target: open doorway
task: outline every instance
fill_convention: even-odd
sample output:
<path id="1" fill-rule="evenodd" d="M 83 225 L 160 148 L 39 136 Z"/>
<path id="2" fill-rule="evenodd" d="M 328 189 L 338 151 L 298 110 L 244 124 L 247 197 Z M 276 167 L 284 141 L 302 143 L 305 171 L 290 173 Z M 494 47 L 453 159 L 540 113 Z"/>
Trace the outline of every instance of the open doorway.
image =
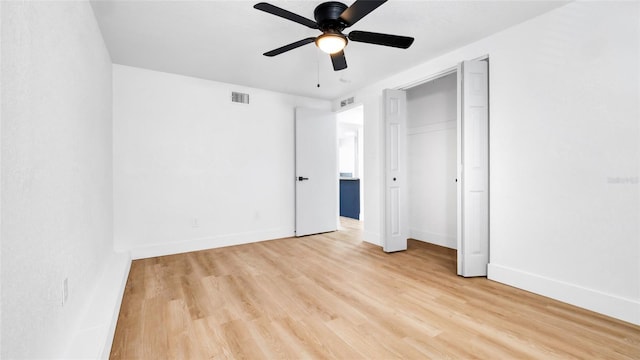
<path id="1" fill-rule="evenodd" d="M 363 106 L 359 105 L 337 113 L 338 143 L 339 168 L 340 176 L 340 216 L 351 219 L 360 221 L 360 226 L 364 220 L 364 207 L 363 188 L 364 176 L 363 145 Z"/>
<path id="2" fill-rule="evenodd" d="M 407 187 L 409 215 L 409 237 L 418 240 L 453 249 L 457 249 L 457 190 L 456 186 L 457 160 L 457 73 L 454 71 L 406 90 L 407 106 Z"/>

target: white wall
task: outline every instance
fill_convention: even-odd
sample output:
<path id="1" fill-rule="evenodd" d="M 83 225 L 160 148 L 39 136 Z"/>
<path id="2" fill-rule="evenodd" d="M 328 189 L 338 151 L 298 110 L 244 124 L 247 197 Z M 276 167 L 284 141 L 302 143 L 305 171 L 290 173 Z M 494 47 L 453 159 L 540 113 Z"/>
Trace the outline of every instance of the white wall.
<path id="1" fill-rule="evenodd" d="M 346 129 L 340 125 L 339 127 L 338 133 L 339 169 L 340 173 L 350 173 L 352 177 L 357 177 L 357 154 L 356 150 L 357 146 L 356 141 L 357 129 Z"/>
<path id="2" fill-rule="evenodd" d="M 456 176 L 457 151 L 456 134 L 457 104 L 457 78 L 455 73 L 430 81 L 407 90 L 407 174 L 409 217 L 409 236 L 412 238 L 455 249 L 457 245 L 456 233 L 457 219 L 457 193 L 455 180 Z"/>
<path id="3" fill-rule="evenodd" d="M 115 246 L 121 250 L 131 250 L 134 258 L 167 254 L 291 236 L 294 232 L 294 110 L 296 106 L 330 109 L 330 102 L 118 65 L 113 65 L 114 83 L 114 172 Z M 231 103 L 231 91 L 250 93 L 250 105 Z"/>
<path id="4" fill-rule="evenodd" d="M 490 55 L 490 254 L 489 278 L 632 322 L 640 325 L 640 251 L 638 170 L 640 136 L 639 131 L 640 4 L 632 2 L 575 2 L 434 59 L 368 87 L 353 95 L 364 105 L 365 127 L 365 174 L 369 181 L 365 189 L 367 220 L 365 224 L 365 240 L 380 244 L 381 216 L 382 141 L 381 100 L 382 89 L 402 87 L 456 66 L 459 61 Z"/>
<path id="5" fill-rule="evenodd" d="M 103 272 L 114 256 L 112 248 L 112 209 L 111 62 L 90 6 L 87 2 L 17 2 L 2 2 L 2 149 L 1 251 L 2 315 L 2 358 L 62 358 L 70 355 L 72 344 L 90 328 L 93 335 L 99 335 L 97 347 L 105 347 L 109 325 L 100 315 L 110 319 L 114 309 L 119 288 L 95 289 L 103 277 Z M 93 306 L 100 289 L 110 295 L 111 307 L 97 309 Z M 109 273 L 122 275 L 127 265 L 126 258 L 118 268 L 109 267 Z M 64 278 L 68 278 L 68 300 L 62 307 Z M 89 355 L 94 358 L 99 355 L 100 348 Z M 104 304 L 110 303 L 100 296 Z"/>

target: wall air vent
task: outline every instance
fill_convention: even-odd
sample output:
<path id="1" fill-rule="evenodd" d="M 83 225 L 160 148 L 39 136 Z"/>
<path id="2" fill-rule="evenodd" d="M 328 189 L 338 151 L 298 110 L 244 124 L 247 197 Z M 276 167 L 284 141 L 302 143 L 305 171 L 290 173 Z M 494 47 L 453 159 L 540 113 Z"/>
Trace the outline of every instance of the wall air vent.
<path id="1" fill-rule="evenodd" d="M 343 100 L 341 100 L 340 105 L 341 107 L 345 107 L 346 106 L 354 103 L 354 97 L 351 97 Z"/>
<path id="2" fill-rule="evenodd" d="M 238 103 L 249 104 L 249 94 L 242 93 L 236 92 L 232 92 L 232 102 Z"/>

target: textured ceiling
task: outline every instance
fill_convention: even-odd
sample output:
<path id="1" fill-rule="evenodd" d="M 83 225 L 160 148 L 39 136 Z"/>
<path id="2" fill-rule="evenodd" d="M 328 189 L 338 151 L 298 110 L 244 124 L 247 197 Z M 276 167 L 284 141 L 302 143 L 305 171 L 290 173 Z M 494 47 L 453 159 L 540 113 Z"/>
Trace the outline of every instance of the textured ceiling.
<path id="1" fill-rule="evenodd" d="M 319 51 L 313 43 L 272 58 L 262 56 L 264 52 L 310 36 L 318 36 L 320 32 L 290 21 L 253 9 L 254 1 L 130 1 L 101 0 L 92 2 L 95 14 L 114 63 L 294 94 L 327 99 L 335 99 L 371 83 L 541 14 L 566 3 L 558 1 L 412 1 L 390 0 L 344 32 L 359 30 L 388 33 L 415 37 L 414 44 L 406 50 L 353 42 L 349 43 L 345 49 L 348 68 L 338 72 L 333 71 L 329 56 Z M 268 1 L 275 5 L 311 19 L 318 1 Z"/>

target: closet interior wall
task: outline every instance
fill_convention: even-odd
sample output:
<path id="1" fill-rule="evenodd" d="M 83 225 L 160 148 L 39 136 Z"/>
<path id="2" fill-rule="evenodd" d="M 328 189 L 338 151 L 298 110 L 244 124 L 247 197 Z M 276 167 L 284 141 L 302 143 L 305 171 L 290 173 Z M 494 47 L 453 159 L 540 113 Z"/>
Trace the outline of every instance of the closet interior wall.
<path id="1" fill-rule="evenodd" d="M 456 160 L 457 148 L 456 144 L 457 94 L 457 76 L 455 72 L 407 89 L 407 135 L 409 206 L 409 219 L 410 237 L 419 240 L 455 249 L 457 216 L 456 209 Z"/>

